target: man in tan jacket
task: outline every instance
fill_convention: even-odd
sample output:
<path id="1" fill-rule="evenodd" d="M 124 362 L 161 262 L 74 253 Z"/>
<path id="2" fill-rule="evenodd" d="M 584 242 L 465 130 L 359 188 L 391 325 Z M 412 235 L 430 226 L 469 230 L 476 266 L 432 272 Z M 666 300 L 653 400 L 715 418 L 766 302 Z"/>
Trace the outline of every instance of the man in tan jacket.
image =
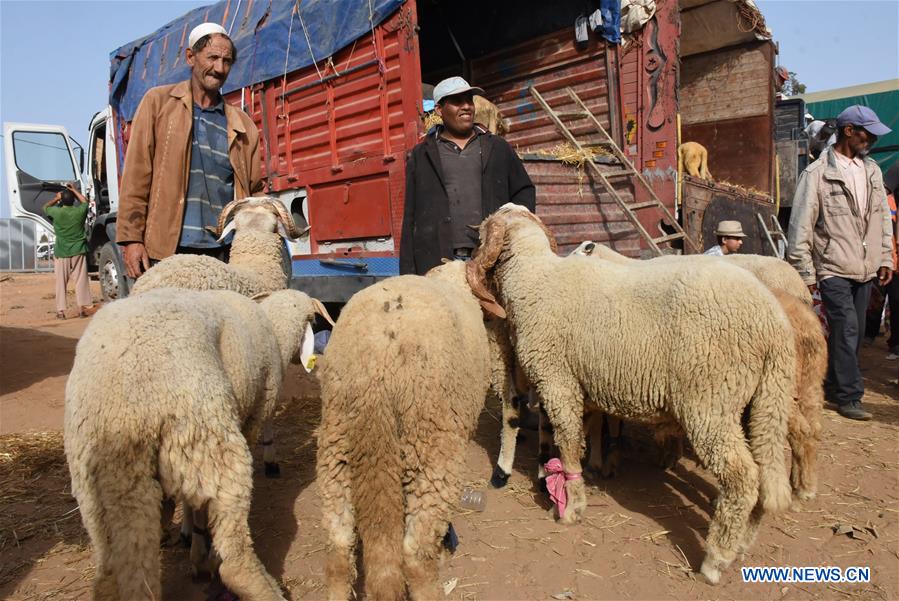
<path id="1" fill-rule="evenodd" d="M 837 141 L 801 174 L 794 198 L 788 236 L 788 257 L 812 292 L 819 289 L 831 332 L 828 341 L 828 371 L 825 386 L 826 397 L 836 404 L 840 414 L 850 419 L 867 420 L 872 416 L 861 407 L 864 390 L 858 359 L 872 283 L 877 277 L 883 286 L 892 278 L 891 221 L 881 172 L 876 162 L 867 156 L 878 137 L 891 132 L 870 108 L 854 104 L 837 117 Z"/>
<path id="2" fill-rule="evenodd" d="M 191 78 L 181 83 L 153 88 L 144 96 L 133 120 L 125 160 L 116 227 L 116 242 L 124 247 L 124 262 L 127 275 L 135 279 L 150 267 L 150 262 L 160 260 L 175 253 L 200 253 L 223 258 L 224 250 L 207 228 L 216 225 L 220 208 L 232 200 L 258 194 L 263 191 L 258 130 L 250 117 L 241 110 L 224 102 L 220 92 L 236 58 L 236 49 L 222 26 L 204 22 L 190 33 L 186 59 L 191 68 Z"/>

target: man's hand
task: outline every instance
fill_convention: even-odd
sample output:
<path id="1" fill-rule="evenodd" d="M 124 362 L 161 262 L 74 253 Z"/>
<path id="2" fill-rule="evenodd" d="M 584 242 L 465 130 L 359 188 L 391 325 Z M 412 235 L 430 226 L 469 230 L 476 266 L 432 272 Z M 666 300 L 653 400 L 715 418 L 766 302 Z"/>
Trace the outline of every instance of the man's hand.
<path id="1" fill-rule="evenodd" d="M 149 257 L 144 244 L 139 242 L 132 242 L 125 246 L 123 254 L 126 274 L 133 279 L 137 279 L 144 271 L 148 270 L 150 266 Z"/>
<path id="2" fill-rule="evenodd" d="M 818 288 L 816 284 L 812 284 L 807 286 L 810 294 L 814 295 L 817 292 Z"/>
<path id="3" fill-rule="evenodd" d="M 883 266 L 879 268 L 877 273 L 880 285 L 885 287 L 892 279 L 893 275 L 892 270 L 888 267 Z"/>

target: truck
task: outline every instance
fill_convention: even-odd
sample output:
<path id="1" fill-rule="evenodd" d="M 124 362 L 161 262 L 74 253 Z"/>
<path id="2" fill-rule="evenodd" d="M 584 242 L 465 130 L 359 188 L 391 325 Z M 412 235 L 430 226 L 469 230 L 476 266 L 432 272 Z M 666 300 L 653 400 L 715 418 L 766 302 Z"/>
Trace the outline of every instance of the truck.
<path id="1" fill-rule="evenodd" d="M 620 2 L 567 0 L 557 2 L 445 0 L 308 0 L 301 3 L 223 1 L 196 9 L 110 54 L 109 105 L 91 118 L 86 153 L 61 127 L 4 124 L 12 215 L 46 222 L 39 209 L 60 182 L 77 179 L 98 209 L 89 221 L 90 264 L 97 270 L 104 298 L 113 299 L 128 294 L 120 250 L 114 242 L 120 180 L 132 117 L 148 88 L 189 78 L 184 52 L 188 32 L 201 22 L 214 21 L 228 29 L 239 55 L 223 90 L 224 99 L 248 112 L 260 129 L 267 193 L 282 201 L 305 236 L 290 243 L 292 285 L 328 302 L 343 302 L 362 287 L 398 273 L 407 152 L 424 136 L 424 90 L 447 76 L 461 75 L 482 88 L 503 113 L 509 129 L 505 139 L 517 150 L 537 188 L 537 212 L 553 232 L 563 253 L 588 238 L 631 256 L 646 254 L 648 245 L 624 211 L 588 170 L 560 156 L 561 132 L 529 92 L 534 87 L 558 112 L 572 108 L 567 88 L 575 91 L 701 250 L 714 243 L 713 229 L 719 219 L 740 219 L 748 236 L 743 251 L 771 253 L 764 224 L 774 213 L 774 76 L 776 47 L 753 0 L 657 0 L 648 10 L 619 13 Z M 715 183 L 678 174 L 677 145 L 687 139 L 705 144 Z M 639 223 L 653 235 L 666 233 L 663 212 L 651 208 L 639 212 Z M 626 202 L 640 204 L 648 194 L 629 178 L 614 185 Z M 584 36 L 585 6 L 597 9 L 601 26 Z M 588 143 L 597 141 L 596 134 L 583 124 L 571 128 Z M 604 157 L 596 158 L 604 168 L 615 169 Z"/>

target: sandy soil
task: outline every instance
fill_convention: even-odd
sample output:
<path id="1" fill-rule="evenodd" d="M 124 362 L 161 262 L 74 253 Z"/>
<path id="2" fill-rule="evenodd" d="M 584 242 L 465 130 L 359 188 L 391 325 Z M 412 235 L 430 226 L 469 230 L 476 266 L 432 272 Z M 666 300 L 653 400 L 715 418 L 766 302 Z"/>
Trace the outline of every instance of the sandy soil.
<path id="1" fill-rule="evenodd" d="M 446 599 L 470 600 L 485 599 L 899 599 L 899 452 L 899 400 L 893 383 L 899 364 L 885 361 L 886 348 L 879 342 L 862 353 L 872 422 L 851 422 L 825 409 L 818 498 L 797 510 L 766 520 L 752 552 L 724 573 L 721 585 L 712 588 L 694 573 L 703 558 L 703 543 L 716 491 L 715 479 L 687 457 L 671 472 L 655 468 L 650 448 L 639 435 L 633 439 L 622 476 L 591 483 L 587 516 L 582 524 L 568 528 L 555 523 L 533 485 L 536 457 L 536 433 L 526 431 L 508 488 L 487 491 L 487 507 L 483 513 L 460 512 L 453 520 L 460 539 L 459 550 L 442 567 L 441 580 L 448 583 Z M 89 543 L 70 492 L 61 435 L 65 381 L 86 319 L 55 320 L 51 275 L 15 275 L 0 283 L 0 562 L 0 598 L 25 601 L 89 598 L 93 569 Z M 312 435 L 319 416 L 317 384 L 313 376 L 291 373 L 277 421 L 282 478 L 268 480 L 257 470 L 251 522 L 258 554 L 294 600 L 324 598 L 324 538 L 314 476 L 315 441 Z M 820 566 L 870 566 L 870 584 L 743 584 L 739 566 Z M 498 446 L 499 408 L 487 407 L 463 458 L 471 484 L 485 489 Z M 173 543 L 162 548 L 164 599 L 204 600 L 209 596 L 209 583 L 191 581 L 187 551 Z"/>

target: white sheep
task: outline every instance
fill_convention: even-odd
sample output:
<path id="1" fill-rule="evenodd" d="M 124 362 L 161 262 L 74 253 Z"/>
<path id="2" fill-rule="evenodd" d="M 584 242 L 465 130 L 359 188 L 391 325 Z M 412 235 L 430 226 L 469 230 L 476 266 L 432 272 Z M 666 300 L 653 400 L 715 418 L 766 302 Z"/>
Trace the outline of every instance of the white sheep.
<path id="1" fill-rule="evenodd" d="M 283 244 L 282 237 L 296 238 L 304 234 L 297 227 L 281 202 L 275 198 L 251 197 L 230 202 L 221 211 L 217 228 L 221 240 L 231 232 L 235 232 L 227 264 L 206 255 L 177 254 L 164 259 L 152 267 L 138 279 L 132 289 L 131 295 L 138 295 L 148 290 L 166 287 L 199 290 L 232 290 L 248 296 L 288 288 L 290 273 L 285 273 L 282 256 Z"/>
<path id="2" fill-rule="evenodd" d="M 749 273 L 725 262 L 698 270 L 689 263 L 669 263 L 636 271 L 613 263 L 579 256 L 558 257 L 551 234 L 535 215 L 507 204 L 481 224 L 481 245 L 468 266 L 469 284 L 483 302 L 498 302 L 506 310 L 516 355 L 529 381 L 535 386 L 555 430 L 572 509 L 561 516 L 562 522 L 576 522 L 586 507 L 586 489 L 580 475 L 584 445 L 583 422 L 585 402 L 613 415 L 644 422 L 676 422 L 683 428 L 701 462 L 718 478 L 721 491 L 709 529 L 706 557 L 700 570 L 711 583 L 719 582 L 721 571 L 753 543 L 763 513 L 785 509 L 790 503 L 790 490 L 783 458 L 795 357 L 788 321 L 770 292 Z M 749 436 L 745 438 L 739 419 L 748 406 Z"/>
<path id="3" fill-rule="evenodd" d="M 193 509 L 208 511 L 214 546 L 221 560 L 220 573 L 223 582 L 244 600 L 283 600 L 279 587 L 254 554 L 248 522 L 252 488 L 252 459 L 249 447 L 277 403 L 286 365 L 310 346 L 311 327 L 316 305 L 306 294 L 291 290 L 275 292 L 259 303 L 234 292 L 161 289 L 112 303 L 97 313 L 80 339 L 65 393 L 65 450 L 72 481 L 72 490 L 94 547 L 96 567 L 93 597 L 99 601 L 115 600 L 160 599 L 160 560 L 161 508 L 165 498 L 180 499 Z M 112 366 L 98 372 L 97 365 Z"/>
<path id="4" fill-rule="evenodd" d="M 702 255 L 667 255 L 650 259 L 653 262 L 689 259 L 702 261 L 715 260 L 725 260 L 749 271 L 772 290 L 780 290 L 795 297 L 809 306 L 812 305 L 811 294 L 796 270 L 788 262 L 775 257 L 752 254 L 730 254 L 723 257 L 710 257 Z M 591 256 L 621 264 L 641 264 L 645 262 L 625 256 L 604 245 L 590 241 L 584 241 L 570 253 L 573 254 Z"/>
<path id="5" fill-rule="evenodd" d="M 228 264 L 211 257 L 202 255 L 177 254 L 164 259 L 152 267 L 136 281 L 131 293 L 135 296 L 157 288 L 179 288 L 197 290 L 231 290 L 247 296 L 288 288 L 290 275 L 284 271 L 282 254 L 283 244 L 282 238 L 296 238 L 302 234 L 280 201 L 270 197 L 251 197 L 230 202 L 221 211 L 216 231 L 222 239 L 234 230 Z M 262 437 L 264 470 L 267 476 L 276 477 L 280 472 L 275 453 L 273 426 L 270 420 L 264 424 Z M 188 537 L 191 532 L 189 519 L 182 524 L 182 537 Z"/>
<path id="6" fill-rule="evenodd" d="M 807 288 L 793 267 L 778 258 L 755 255 L 727 255 L 724 259 L 748 270 L 771 289 L 789 320 L 796 349 L 796 364 L 794 369 L 795 391 L 788 426 L 788 439 L 792 453 L 791 484 L 794 492 L 800 500 L 809 500 L 815 496 L 817 485 L 816 464 L 818 440 L 821 434 L 820 413 L 824 402 L 822 383 L 826 369 L 826 343 L 816 316 L 811 307 L 811 298 Z M 662 261 L 690 261 L 700 264 L 713 264 L 722 258 L 698 255 L 674 256 L 642 261 L 628 258 L 601 244 L 585 241 L 572 252 L 638 268 Z M 588 465 L 608 476 L 616 470 L 617 455 L 603 459 L 601 453 L 602 414 L 596 414 L 588 425 L 591 452 Z M 677 429 L 655 430 L 656 439 L 664 449 L 663 458 L 668 465 L 679 457 L 680 444 Z M 608 424 L 614 441 L 620 426 L 620 420 L 611 417 Z"/>
<path id="7" fill-rule="evenodd" d="M 404 600 L 407 588 L 412 600 L 438 599 L 444 597 L 436 578 L 441 542 L 447 530 L 452 504 L 460 497 L 464 448 L 474 429 L 484 402 L 491 374 L 490 349 L 480 307 L 465 282 L 464 266 L 456 261 L 436 268 L 426 277 L 409 275 L 391 278 L 368 287 L 352 297 L 343 310 L 326 349 L 321 370 L 322 414 L 318 437 L 317 480 L 322 501 L 323 523 L 328 535 L 329 553 L 326 569 L 330 599 L 350 599 L 354 595 L 356 534 L 363 542 L 366 596 L 374 600 Z"/>

